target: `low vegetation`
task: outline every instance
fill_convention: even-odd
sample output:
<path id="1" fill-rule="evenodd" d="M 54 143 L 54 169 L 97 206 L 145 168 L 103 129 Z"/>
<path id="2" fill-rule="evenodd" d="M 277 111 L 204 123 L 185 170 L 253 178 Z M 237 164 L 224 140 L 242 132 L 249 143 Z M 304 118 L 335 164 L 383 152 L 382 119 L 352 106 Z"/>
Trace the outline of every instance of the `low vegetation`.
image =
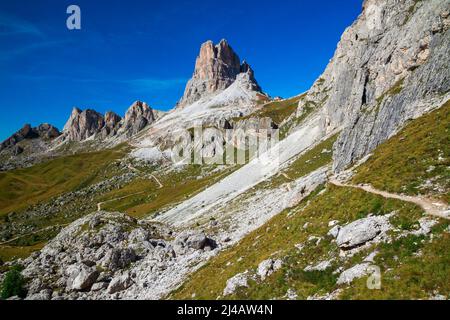
<path id="1" fill-rule="evenodd" d="M 1 286 L 0 299 L 7 299 L 11 297 L 16 296 L 23 298 L 25 297 L 26 293 L 24 288 L 25 282 L 24 278 L 21 274 L 21 268 L 18 266 L 13 266 L 10 271 L 7 272 L 4 278 L 3 282 Z"/>
<path id="2" fill-rule="evenodd" d="M 286 293 L 288 289 L 293 289 L 301 300 L 315 294 L 323 294 L 335 288 L 336 275 L 332 275 L 333 268 L 324 272 L 313 271 L 307 272 L 302 270 L 308 265 L 332 258 L 338 258 L 339 253 L 336 245 L 327 234 L 329 230 L 328 222 L 332 220 L 338 220 L 342 225 L 371 214 L 382 215 L 396 211 L 397 215 L 410 222 L 411 228 L 415 227 L 418 218 L 422 216 L 422 210 L 415 205 L 396 200 L 386 199 L 363 191 L 350 188 L 328 185 L 324 191 L 320 188 L 294 208 L 288 209 L 273 218 L 265 225 L 246 236 L 235 246 L 213 258 L 190 278 L 180 289 L 173 293 L 172 298 L 191 299 L 193 295 L 197 299 L 215 299 L 221 296 L 227 280 L 237 274 L 249 270 L 254 270 L 262 260 L 270 258 L 281 258 L 285 261 L 283 268 L 264 281 L 250 281 L 249 288 L 241 290 L 229 298 L 248 299 L 263 299 L 282 298 Z M 349 263 L 357 263 L 364 257 L 360 255 L 354 257 Z M 304 249 L 300 251 L 294 246 L 302 243 Z M 392 218 L 391 223 L 398 226 L 396 219 Z M 311 240 L 311 236 L 318 237 Z M 322 239 L 317 243 L 318 238 Z"/>
<path id="3" fill-rule="evenodd" d="M 0 173 L 0 216 L 15 211 L 19 211 L 27 207 L 49 199 L 58 195 L 81 188 L 94 183 L 98 181 L 99 175 L 103 170 L 107 166 L 112 162 L 122 157 L 126 154 L 127 146 L 121 145 L 113 149 L 105 150 L 97 152 L 87 153 L 66 156 L 33 166 L 29 168 L 21 169 Z"/>
<path id="4" fill-rule="evenodd" d="M 153 178 L 143 178 L 135 180 L 119 190 L 112 191 L 102 196 L 98 201 L 107 201 L 113 199 L 121 199 L 117 201 L 111 201 L 103 205 L 102 209 L 109 211 L 114 211 L 125 212 L 137 218 L 143 218 L 155 213 L 167 206 L 175 204 L 193 196 L 237 169 L 239 166 L 230 166 L 223 170 L 211 174 L 207 170 L 212 170 L 215 166 L 208 167 L 197 165 L 188 165 L 182 169 L 162 175 L 155 174 L 163 186 L 161 189 Z M 128 195 L 132 196 L 126 197 Z"/>
<path id="5" fill-rule="evenodd" d="M 235 118 L 232 120 L 236 121 L 245 120 L 251 118 L 271 118 L 273 122 L 279 125 L 286 119 L 296 112 L 298 105 L 298 103 L 302 96 L 297 96 L 285 100 L 277 101 L 273 101 L 266 104 L 259 110 L 249 115 L 242 117 Z"/>
<path id="6" fill-rule="evenodd" d="M 440 198 L 450 203 L 450 100 L 439 109 L 410 122 L 403 130 L 379 146 L 367 162 L 357 169 L 353 182 L 358 183 L 369 183 L 376 188 L 392 192 L 414 195 L 421 194 L 426 194 Z"/>
<path id="7" fill-rule="evenodd" d="M 3 245 L 0 246 L 0 260 L 5 261 L 10 261 L 15 259 L 16 258 L 25 258 L 32 254 L 34 252 L 39 250 L 43 248 L 45 244 L 45 242 L 41 242 L 34 245 L 29 246 Z"/>
<path id="8" fill-rule="evenodd" d="M 318 189 L 296 207 L 287 209 L 242 239 L 239 243 L 216 256 L 189 278 L 187 282 L 172 294 L 169 298 L 184 299 L 215 299 L 220 298 L 243 299 L 286 299 L 288 291 L 300 299 L 322 296 L 336 291 L 336 298 L 347 299 L 427 299 L 440 294 L 448 297 L 450 293 L 448 275 L 450 271 L 449 236 L 449 220 L 438 219 L 430 234 L 414 234 L 419 227 L 419 219 L 424 217 L 423 210 L 414 204 L 392 199 L 388 199 L 358 189 L 328 185 Z M 400 133 L 377 148 L 371 158 L 359 168 L 353 180 L 354 183 L 371 183 L 374 187 L 392 192 L 416 194 L 429 193 L 448 201 L 449 184 L 449 117 L 450 109 L 448 101 L 443 107 L 417 120 L 411 121 Z M 369 215 L 393 214 L 389 220 L 394 228 L 388 232 L 393 241 L 370 245 L 349 258 L 343 259 L 335 241 L 328 233 L 330 221 L 337 220 L 341 226 Z M 373 264 L 380 267 L 382 284 L 380 290 L 367 289 L 368 276 L 364 276 L 348 285 L 337 285 L 338 270 L 345 270 L 360 263 L 372 252 L 376 252 Z M 259 264 L 269 258 L 283 260 L 283 267 L 261 282 L 259 278 L 249 279 L 247 288 L 240 288 L 232 296 L 222 297 L 227 280 L 239 273 L 247 271 L 254 272 Z M 309 172 L 307 160 L 314 159 L 312 166 L 327 164 L 332 155 L 319 151 L 332 145 L 332 138 L 300 157 L 287 169 L 295 177 Z M 305 267 L 317 264 L 324 261 L 330 261 L 330 266 L 322 271 L 305 271 Z M 282 182 L 279 177 L 270 182 L 275 185 Z M 430 179 L 431 184 L 423 184 Z"/>

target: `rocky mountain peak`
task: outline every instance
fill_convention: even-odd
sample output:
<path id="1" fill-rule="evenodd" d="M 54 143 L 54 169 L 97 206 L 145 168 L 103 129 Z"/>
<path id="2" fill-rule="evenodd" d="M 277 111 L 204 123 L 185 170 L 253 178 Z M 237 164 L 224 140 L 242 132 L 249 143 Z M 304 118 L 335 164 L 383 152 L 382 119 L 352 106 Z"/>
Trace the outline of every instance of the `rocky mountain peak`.
<path id="1" fill-rule="evenodd" d="M 124 125 L 123 129 L 126 133 L 127 137 L 137 133 L 142 130 L 146 126 L 154 122 L 155 118 L 152 108 L 146 103 L 141 101 L 136 101 L 130 106 L 125 115 L 124 121 Z"/>
<path id="2" fill-rule="evenodd" d="M 105 113 L 104 121 L 105 119 L 105 126 L 112 127 L 116 126 L 120 122 L 122 118 L 118 115 L 115 113 L 111 111 L 109 111 Z"/>
<path id="3" fill-rule="evenodd" d="M 250 82 L 253 86 L 255 91 L 262 92 L 262 90 L 260 86 L 258 84 L 254 76 L 254 72 L 250 65 L 244 60 L 242 63 L 240 71 L 243 73 L 248 74 L 248 77 Z"/>
<path id="4" fill-rule="evenodd" d="M 241 73 L 250 71 L 252 74 L 252 78 L 255 83 L 257 88 L 259 88 L 254 78 L 253 73 L 249 65 L 245 62 L 241 65 L 240 59 L 226 40 L 221 40 L 216 46 L 212 41 L 208 41 L 201 45 L 199 56 L 196 61 L 193 77 L 189 80 L 186 86 L 185 92 L 178 105 L 181 107 L 191 104 L 203 97 L 213 94 L 218 91 L 221 91 L 227 88 L 236 80 L 237 76 Z"/>
<path id="5" fill-rule="evenodd" d="M 102 115 L 94 110 L 90 109 L 87 109 L 83 111 L 77 108 L 73 108 L 71 115 L 64 127 L 64 133 L 68 140 L 73 141 L 82 141 L 99 132 L 99 131 L 104 125 L 104 119 Z"/>

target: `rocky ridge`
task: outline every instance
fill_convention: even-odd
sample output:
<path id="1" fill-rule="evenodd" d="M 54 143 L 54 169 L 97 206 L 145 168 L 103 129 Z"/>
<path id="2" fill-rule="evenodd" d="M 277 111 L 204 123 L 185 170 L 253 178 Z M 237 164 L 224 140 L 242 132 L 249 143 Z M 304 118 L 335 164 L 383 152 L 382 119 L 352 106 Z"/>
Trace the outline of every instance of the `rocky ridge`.
<path id="1" fill-rule="evenodd" d="M 107 112 L 104 116 L 93 110 L 89 109 L 82 111 L 78 108 L 74 108 L 63 130 L 63 139 L 67 141 L 82 141 L 92 137 L 100 137 L 100 139 L 104 139 L 118 135 L 122 135 L 129 137 L 139 132 L 148 125 L 154 122 L 156 117 L 152 108 L 146 102 L 136 101 L 128 109 L 123 119 L 118 115 L 111 111 Z"/>
<path id="2" fill-rule="evenodd" d="M 4 150 L 4 149 L 16 146 L 20 142 L 24 140 L 40 139 L 48 141 L 57 138 L 61 134 L 57 128 L 49 124 L 45 123 L 33 128 L 30 124 L 25 124 L 22 128 L 0 144 L 0 151 Z M 20 147 L 17 147 L 15 153 L 20 154 Z"/>
<path id="3" fill-rule="evenodd" d="M 27 124 L 22 128 L 0 144 L 0 170 L 11 170 L 20 167 L 29 166 L 33 164 L 49 157 L 48 151 L 54 143 L 61 135 L 60 131 L 52 125 L 45 123 L 35 127 L 31 127 L 31 125 Z"/>

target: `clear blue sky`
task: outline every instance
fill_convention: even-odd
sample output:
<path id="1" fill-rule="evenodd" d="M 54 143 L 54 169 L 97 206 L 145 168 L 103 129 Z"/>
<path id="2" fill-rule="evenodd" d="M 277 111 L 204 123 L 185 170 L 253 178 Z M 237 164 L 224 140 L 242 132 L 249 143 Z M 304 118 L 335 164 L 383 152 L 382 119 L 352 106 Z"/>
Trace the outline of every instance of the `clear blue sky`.
<path id="1" fill-rule="evenodd" d="M 342 33 L 361 12 L 362 0 L 323 0 L 319 1 L 299 0 L 191 0 L 115 0 L 1 0 L 0 7 L 0 140 L 5 139 L 25 123 L 38 124 L 48 122 L 62 128 L 73 106 L 95 109 L 100 112 L 112 110 L 122 115 L 134 100 L 144 100 L 154 107 L 164 110 L 172 108 L 183 92 L 186 80 L 192 75 L 195 60 L 202 42 L 210 39 L 216 42 L 225 37 L 240 57 L 250 63 L 263 90 L 273 96 L 289 97 L 305 91 L 322 72 L 332 56 Z M 66 7 L 72 3 L 81 6 L 81 31 L 69 31 L 66 27 Z"/>

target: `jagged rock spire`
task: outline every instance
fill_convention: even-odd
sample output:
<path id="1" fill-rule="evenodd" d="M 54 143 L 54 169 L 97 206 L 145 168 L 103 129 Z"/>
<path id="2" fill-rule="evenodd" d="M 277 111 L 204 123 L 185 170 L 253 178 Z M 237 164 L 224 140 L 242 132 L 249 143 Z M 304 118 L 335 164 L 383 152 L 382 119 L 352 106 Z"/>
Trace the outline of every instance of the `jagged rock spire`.
<path id="1" fill-rule="evenodd" d="M 239 56 L 233 50 L 226 40 L 221 40 L 219 44 L 215 45 L 212 41 L 207 41 L 201 46 L 199 55 L 196 60 L 195 69 L 192 77 L 188 82 L 183 96 L 179 102 L 178 106 L 182 107 L 193 103 L 203 97 L 228 88 L 236 79 L 239 74 L 249 72 L 251 73 L 251 78 L 254 82 L 256 88 L 261 91 L 254 78 L 253 72 L 249 65 L 245 62 L 241 64 Z"/>
<path id="2" fill-rule="evenodd" d="M 97 133 L 103 128 L 104 124 L 104 119 L 102 115 L 94 110 L 88 109 L 82 111 L 75 107 L 72 111 L 71 115 L 64 127 L 64 133 L 68 140 L 73 141 L 80 141 L 84 140 Z"/>
<path id="3" fill-rule="evenodd" d="M 155 117 L 152 109 L 147 103 L 140 101 L 135 101 L 130 107 L 125 114 L 123 131 L 124 130 L 127 136 L 130 136 L 140 131 L 149 124 L 155 121 Z"/>

